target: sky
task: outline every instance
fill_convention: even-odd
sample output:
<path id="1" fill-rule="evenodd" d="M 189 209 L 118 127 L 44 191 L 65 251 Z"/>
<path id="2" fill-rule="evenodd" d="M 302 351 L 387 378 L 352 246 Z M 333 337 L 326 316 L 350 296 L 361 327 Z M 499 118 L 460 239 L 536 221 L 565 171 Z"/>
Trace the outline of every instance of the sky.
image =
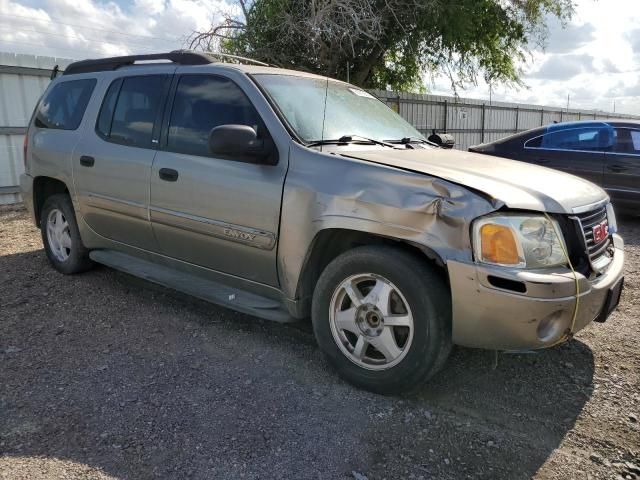
<path id="1" fill-rule="evenodd" d="M 536 47 L 523 67 L 525 87 L 517 88 L 494 84 L 491 89 L 481 81 L 456 92 L 462 97 L 488 99 L 505 101 L 564 107 L 577 108 L 613 111 L 640 114 L 640 0 L 576 0 L 576 13 L 564 29 L 558 21 L 551 20 L 545 48 Z M 0 0 L 0 51 L 78 59 L 103 56 L 164 51 L 185 47 L 185 39 L 193 30 L 204 30 L 220 17 L 221 12 L 230 8 L 226 0 Z M 448 79 L 425 77 L 425 88 L 432 93 L 450 96 L 452 92 Z"/>

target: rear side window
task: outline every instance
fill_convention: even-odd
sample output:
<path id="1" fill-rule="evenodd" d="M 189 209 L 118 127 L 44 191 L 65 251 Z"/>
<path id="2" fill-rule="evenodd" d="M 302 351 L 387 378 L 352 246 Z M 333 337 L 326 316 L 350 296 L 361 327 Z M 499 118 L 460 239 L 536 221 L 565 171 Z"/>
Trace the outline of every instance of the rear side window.
<path id="1" fill-rule="evenodd" d="M 542 138 L 541 144 L 539 148 L 547 149 L 568 150 L 597 151 L 602 151 L 612 145 L 614 135 L 612 128 L 593 127 L 588 128 L 576 128 L 557 131 L 545 134 Z"/>
<path id="2" fill-rule="evenodd" d="M 97 132 L 106 140 L 127 145 L 147 148 L 151 146 L 153 130 L 159 115 L 164 99 L 164 94 L 168 80 L 167 75 L 153 75 L 149 76 L 129 77 L 114 81 L 106 93 L 96 127 Z"/>
<path id="3" fill-rule="evenodd" d="M 617 134 L 616 137 L 616 143 L 614 149 L 615 153 L 625 153 L 629 154 L 640 155 L 640 130 L 622 129 L 616 129 Z"/>
<path id="4" fill-rule="evenodd" d="M 215 127 L 228 124 L 247 125 L 255 129 L 260 137 L 258 114 L 248 99 L 238 86 L 231 81 L 222 77 L 198 75 L 188 75 L 182 77 L 178 83 L 169 123 L 167 145 L 170 150 L 194 155 L 209 156 L 208 139 L 210 131 Z"/>
<path id="5" fill-rule="evenodd" d="M 81 122 L 88 103 L 96 83 L 96 79 L 84 79 L 61 82 L 57 84 L 47 93 L 38 106 L 35 118 L 35 126 L 39 128 L 70 130 L 74 130 L 78 128 Z"/>

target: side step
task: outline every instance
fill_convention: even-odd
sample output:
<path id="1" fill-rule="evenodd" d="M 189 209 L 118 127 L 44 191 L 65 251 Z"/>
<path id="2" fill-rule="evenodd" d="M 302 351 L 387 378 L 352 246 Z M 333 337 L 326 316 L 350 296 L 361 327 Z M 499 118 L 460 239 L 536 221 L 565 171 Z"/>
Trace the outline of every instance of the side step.
<path id="1" fill-rule="evenodd" d="M 92 250 L 89 257 L 96 262 L 146 280 L 231 309 L 266 319 L 283 323 L 296 321 L 278 301 L 254 294 L 197 276 L 161 265 L 113 250 Z"/>

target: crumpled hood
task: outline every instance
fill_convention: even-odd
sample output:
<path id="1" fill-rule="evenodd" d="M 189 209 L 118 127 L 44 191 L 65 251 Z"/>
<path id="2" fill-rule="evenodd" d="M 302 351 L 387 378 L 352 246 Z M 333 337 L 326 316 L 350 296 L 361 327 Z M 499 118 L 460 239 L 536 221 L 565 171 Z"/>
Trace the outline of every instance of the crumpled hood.
<path id="1" fill-rule="evenodd" d="M 607 198 L 606 192 L 591 182 L 569 174 L 544 167 L 502 158 L 455 150 L 433 149 L 413 149 L 401 150 L 383 149 L 363 151 L 350 151 L 346 156 L 422 173 L 441 178 L 482 192 L 512 208 L 559 213 L 573 213 L 573 208 L 592 204 Z"/>

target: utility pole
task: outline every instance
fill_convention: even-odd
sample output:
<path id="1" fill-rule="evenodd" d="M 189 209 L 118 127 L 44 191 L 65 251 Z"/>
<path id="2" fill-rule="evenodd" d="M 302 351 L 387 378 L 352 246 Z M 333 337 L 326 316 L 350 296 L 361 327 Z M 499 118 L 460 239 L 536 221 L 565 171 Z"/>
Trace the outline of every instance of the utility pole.
<path id="1" fill-rule="evenodd" d="M 568 94 L 567 97 L 567 113 L 569 109 L 570 99 L 570 94 Z"/>
<path id="2" fill-rule="evenodd" d="M 616 102 L 614 98 L 613 103 L 613 113 L 617 112 L 616 111 Z"/>

